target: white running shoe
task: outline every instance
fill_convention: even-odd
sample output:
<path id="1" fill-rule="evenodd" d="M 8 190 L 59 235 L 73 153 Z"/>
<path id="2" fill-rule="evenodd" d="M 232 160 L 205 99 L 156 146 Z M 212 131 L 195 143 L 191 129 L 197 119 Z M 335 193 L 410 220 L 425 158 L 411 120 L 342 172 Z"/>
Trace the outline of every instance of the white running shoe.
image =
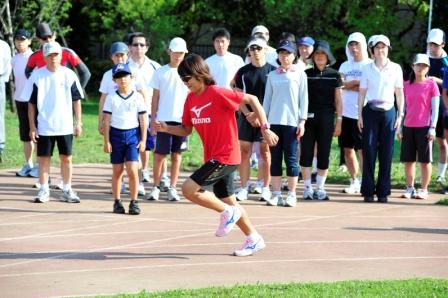
<path id="1" fill-rule="evenodd" d="M 359 180 L 355 178 L 350 180 L 350 186 L 345 188 L 344 187 L 344 192 L 348 194 L 355 194 L 360 193 L 361 184 L 360 184 Z"/>
<path id="2" fill-rule="evenodd" d="M 54 188 L 59 190 L 63 190 L 63 180 L 61 176 L 60 178 L 58 178 L 57 182 L 54 186 Z"/>
<path id="3" fill-rule="evenodd" d="M 140 182 L 138 186 L 138 196 L 145 196 L 145 190 L 143 182 Z"/>
<path id="4" fill-rule="evenodd" d="M 416 192 L 415 188 L 411 186 L 412 187 L 407 187 L 405 191 L 402 195 L 401 197 L 403 198 L 410 199 L 415 197 L 416 193 Z"/>
<path id="5" fill-rule="evenodd" d="M 220 213 L 220 223 L 218 228 L 215 234 L 218 237 L 222 237 L 228 234 L 233 228 L 240 218 L 242 214 L 241 210 L 238 207 L 234 206 L 229 206 L 227 209 Z"/>
<path id="6" fill-rule="evenodd" d="M 167 193 L 168 199 L 170 201 L 180 201 L 180 198 L 177 191 L 175 187 L 171 186 L 170 186 Z"/>
<path id="7" fill-rule="evenodd" d="M 37 203 L 44 203 L 49 201 L 50 193 L 49 189 L 39 189 L 37 196 L 34 198 L 34 202 Z"/>
<path id="8" fill-rule="evenodd" d="M 420 199 L 424 200 L 428 199 L 429 196 L 428 191 L 427 189 L 418 189 L 417 193 L 415 197 L 416 199 Z"/>
<path id="9" fill-rule="evenodd" d="M 154 187 L 151 192 L 146 198 L 148 200 L 152 200 L 157 201 L 159 200 L 160 190 L 158 187 Z"/>
<path id="10" fill-rule="evenodd" d="M 255 183 L 255 184 L 253 188 L 253 193 L 256 194 L 261 194 L 263 189 L 263 181 L 258 181 L 256 182 Z"/>
<path id="11" fill-rule="evenodd" d="M 314 193 L 313 198 L 319 200 L 329 200 L 329 198 L 326 192 L 323 188 L 317 188 L 315 192 Z"/>
<path id="12" fill-rule="evenodd" d="M 305 187 L 304 190 L 303 195 L 303 199 L 306 200 L 313 200 L 314 196 L 314 191 L 312 187 Z"/>
<path id="13" fill-rule="evenodd" d="M 36 178 L 40 177 L 39 176 L 39 166 L 37 163 L 31 170 L 28 175 L 31 177 Z"/>
<path id="14" fill-rule="evenodd" d="M 296 193 L 294 192 L 288 192 L 285 202 L 285 206 L 288 207 L 295 207 L 297 204 L 297 200 Z"/>
<path id="15" fill-rule="evenodd" d="M 269 201 L 271 199 L 272 195 L 271 191 L 270 191 L 269 187 L 263 187 L 262 190 L 261 195 L 259 199 L 259 201 Z"/>
<path id="16" fill-rule="evenodd" d="M 442 186 L 445 186 L 446 182 L 444 177 L 440 176 L 437 176 L 436 181 L 438 183 Z"/>
<path id="17" fill-rule="evenodd" d="M 159 187 L 160 191 L 165 192 L 167 192 L 169 188 L 170 184 L 170 178 L 169 180 L 168 176 L 162 176 L 160 181 L 160 185 Z"/>
<path id="18" fill-rule="evenodd" d="M 283 199 L 280 192 L 274 193 L 276 192 L 274 192 L 271 198 L 271 199 L 266 201 L 268 206 L 283 206 L 284 204 Z"/>
<path id="19" fill-rule="evenodd" d="M 142 182 L 150 182 L 150 174 L 148 170 L 142 170 Z"/>
<path id="20" fill-rule="evenodd" d="M 24 164 L 22 168 L 18 171 L 16 172 L 16 176 L 21 177 L 28 177 L 29 175 L 32 170 L 32 169 L 27 162 L 26 164 Z"/>
<path id="21" fill-rule="evenodd" d="M 246 188 L 242 188 L 237 191 L 236 196 L 237 201 L 244 201 L 248 199 L 248 190 Z"/>
<path id="22" fill-rule="evenodd" d="M 239 250 L 234 251 L 234 256 L 242 257 L 249 256 L 260 250 L 265 249 L 266 245 L 262 237 L 260 235 L 260 238 L 256 240 L 255 241 L 247 238 L 246 239 L 241 249 Z"/>
<path id="23" fill-rule="evenodd" d="M 64 202 L 73 203 L 80 203 L 80 198 L 78 197 L 76 192 L 74 192 L 70 187 L 70 189 L 63 191 L 61 196 L 60 197 L 60 201 Z"/>

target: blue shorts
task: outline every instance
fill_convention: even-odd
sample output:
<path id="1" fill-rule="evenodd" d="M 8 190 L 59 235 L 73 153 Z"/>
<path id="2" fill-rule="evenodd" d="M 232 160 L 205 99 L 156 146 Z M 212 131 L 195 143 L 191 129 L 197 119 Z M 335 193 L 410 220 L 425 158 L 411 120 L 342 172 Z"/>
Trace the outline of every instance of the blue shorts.
<path id="1" fill-rule="evenodd" d="M 112 151 L 110 155 L 110 159 L 112 164 L 121 164 L 127 161 L 139 161 L 139 151 L 137 147 L 140 140 L 140 136 L 139 127 L 131 129 L 125 130 L 118 129 L 111 127 L 109 137 L 110 135 L 110 142 L 112 147 Z"/>
<path id="2" fill-rule="evenodd" d="M 174 135 L 162 132 L 158 132 L 156 138 L 156 144 L 154 152 L 161 155 L 167 155 L 171 153 L 180 153 L 186 151 L 188 148 L 187 137 L 176 136 Z M 169 125 L 181 125 L 180 123 L 176 122 L 165 122 Z"/>
<path id="3" fill-rule="evenodd" d="M 149 122 L 147 123 L 149 123 L 147 131 L 146 147 L 145 148 L 146 151 L 151 151 L 155 149 L 156 141 L 156 136 L 152 136 L 150 133 L 151 123 L 151 115 L 148 116 Z"/>

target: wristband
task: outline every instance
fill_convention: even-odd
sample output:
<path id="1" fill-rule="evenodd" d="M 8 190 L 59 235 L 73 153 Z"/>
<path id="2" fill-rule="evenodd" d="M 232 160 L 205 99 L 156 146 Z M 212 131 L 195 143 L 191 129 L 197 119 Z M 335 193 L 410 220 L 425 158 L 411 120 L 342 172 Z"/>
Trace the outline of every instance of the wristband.
<path id="1" fill-rule="evenodd" d="M 337 116 L 337 120 L 342 120 L 342 116 Z"/>
<path id="2" fill-rule="evenodd" d="M 263 129 L 270 129 L 270 124 L 269 123 L 265 123 L 261 125 L 260 128 Z"/>

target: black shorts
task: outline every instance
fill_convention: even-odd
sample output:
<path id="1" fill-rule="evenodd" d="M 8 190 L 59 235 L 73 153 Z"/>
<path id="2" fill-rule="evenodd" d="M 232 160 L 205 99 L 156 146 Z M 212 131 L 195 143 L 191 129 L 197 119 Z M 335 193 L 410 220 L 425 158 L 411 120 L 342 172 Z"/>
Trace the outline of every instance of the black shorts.
<path id="1" fill-rule="evenodd" d="M 423 163 L 428 163 L 432 162 L 432 142 L 429 142 L 427 138 L 429 127 L 405 127 L 404 125 L 402 132 L 403 136 L 401 145 L 400 158 L 400 162 L 413 162 L 417 161 Z"/>
<path id="2" fill-rule="evenodd" d="M 351 148 L 357 150 L 362 149 L 362 135 L 358 127 L 358 120 L 346 117 L 343 117 L 342 120 L 341 133 L 338 139 L 339 146 L 342 148 Z"/>
<path id="3" fill-rule="evenodd" d="M 68 156 L 72 155 L 72 146 L 73 136 L 71 133 L 70 135 L 50 136 L 40 136 L 37 140 L 37 156 L 52 156 L 55 144 L 57 141 L 58 150 L 60 155 L 68 155 Z"/>
<path id="4" fill-rule="evenodd" d="M 190 177 L 193 181 L 195 181 L 198 185 L 203 186 L 213 185 L 213 191 L 217 198 L 221 199 L 229 197 L 234 194 L 234 187 L 233 174 L 239 165 L 228 165 L 222 164 L 215 160 L 210 160 L 193 173 Z"/>
<path id="5" fill-rule="evenodd" d="M 174 135 L 168 133 L 162 132 L 157 132 L 156 139 L 155 148 L 154 152 L 161 155 L 167 155 L 171 153 L 180 153 L 186 151 L 188 148 L 188 141 L 187 137 Z M 166 124 L 175 126 L 182 125 L 177 122 L 166 122 Z"/>
<path id="6" fill-rule="evenodd" d="M 261 130 L 262 129 L 253 127 L 245 118 L 244 116 L 240 116 L 237 120 L 238 128 L 238 134 L 239 140 L 253 143 L 256 142 L 262 142 L 262 137 Z"/>
<path id="7" fill-rule="evenodd" d="M 28 102 L 24 102 L 16 101 L 17 112 L 19 123 L 19 130 L 20 140 L 23 142 L 30 142 L 31 140 L 29 134 L 30 129 L 29 129 L 28 108 Z"/>
<path id="8" fill-rule="evenodd" d="M 445 138 L 445 129 L 448 129 L 448 116 L 444 116 L 444 114 L 439 114 L 438 117 L 438 119 L 436 127 L 436 137 L 439 138 Z"/>

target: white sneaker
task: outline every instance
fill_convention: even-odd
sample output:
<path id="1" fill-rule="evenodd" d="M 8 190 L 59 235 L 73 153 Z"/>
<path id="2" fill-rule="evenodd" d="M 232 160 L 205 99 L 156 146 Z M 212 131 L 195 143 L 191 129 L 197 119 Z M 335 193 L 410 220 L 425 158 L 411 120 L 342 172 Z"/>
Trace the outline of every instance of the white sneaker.
<path id="1" fill-rule="evenodd" d="M 28 175 L 31 177 L 36 178 L 40 177 L 39 176 L 39 166 L 36 164 L 31 170 Z"/>
<path id="2" fill-rule="evenodd" d="M 271 191 L 270 191 L 269 187 L 263 187 L 262 190 L 261 195 L 259 199 L 259 201 L 269 201 L 271 199 L 272 195 Z"/>
<path id="3" fill-rule="evenodd" d="M 346 188 L 344 188 L 344 192 L 348 194 L 355 194 L 360 193 L 361 184 L 360 183 L 358 179 L 351 179 L 350 186 Z"/>
<path id="4" fill-rule="evenodd" d="M 313 198 L 319 200 L 329 200 L 329 198 L 326 192 L 323 188 L 317 188 L 315 192 L 314 193 Z"/>
<path id="5" fill-rule="evenodd" d="M 313 200 L 314 196 L 314 191 L 312 187 L 305 187 L 304 190 L 303 195 L 303 199 L 306 200 Z"/>
<path id="6" fill-rule="evenodd" d="M 233 228 L 240 218 L 242 214 L 241 210 L 238 207 L 234 206 L 228 206 L 230 207 L 220 213 L 220 223 L 218 228 L 215 234 L 217 237 L 221 237 L 227 235 Z"/>
<path id="7" fill-rule="evenodd" d="M 158 187 L 154 187 L 151 192 L 146 198 L 148 200 L 152 200 L 157 201 L 159 200 L 160 190 Z"/>
<path id="8" fill-rule="evenodd" d="M 294 192 L 288 192 L 285 202 L 285 206 L 288 207 L 295 207 L 297 204 L 297 200 L 296 193 Z"/>
<path id="9" fill-rule="evenodd" d="M 63 191 L 61 196 L 60 197 L 60 201 L 64 202 L 73 203 L 80 203 L 80 198 L 76 195 L 78 194 L 71 189 L 69 189 L 64 191 Z"/>
<path id="10" fill-rule="evenodd" d="M 49 189 L 39 189 L 37 196 L 34 198 L 34 202 L 37 203 L 42 203 L 47 202 L 49 201 L 50 193 Z"/>
<path id="11" fill-rule="evenodd" d="M 416 199 L 420 199 L 424 200 L 428 199 L 429 196 L 428 191 L 427 189 L 418 189 L 417 193 L 415 197 Z"/>
<path id="12" fill-rule="evenodd" d="M 244 201 L 248 199 L 248 190 L 246 188 L 242 188 L 237 191 L 236 196 L 237 201 Z"/>
<path id="13" fill-rule="evenodd" d="M 288 181 L 287 180 L 283 180 L 281 186 L 281 190 L 285 191 L 289 191 Z"/>
<path id="14" fill-rule="evenodd" d="M 162 176 L 160 183 L 160 187 L 159 185 L 160 191 L 165 192 L 167 192 L 170 185 L 170 179 L 166 176 Z"/>
<path id="15" fill-rule="evenodd" d="M 60 176 L 60 178 L 58 178 L 57 183 L 54 187 L 54 188 L 59 190 L 63 190 L 63 180 Z"/>
<path id="16" fill-rule="evenodd" d="M 150 182 L 150 174 L 148 170 L 142 170 L 142 182 Z"/>
<path id="17" fill-rule="evenodd" d="M 259 240 L 254 241 L 247 238 L 246 239 L 241 249 L 239 250 L 234 251 L 234 256 L 242 257 L 249 256 L 260 250 L 265 249 L 266 245 L 262 237 L 260 236 Z"/>
<path id="18" fill-rule="evenodd" d="M 282 206 L 284 205 L 282 195 L 281 197 L 281 193 L 273 193 L 272 198 L 266 201 L 268 206 Z"/>
<path id="19" fill-rule="evenodd" d="M 438 183 L 443 186 L 445 186 L 446 180 L 445 182 L 445 178 L 441 176 L 437 176 L 436 181 Z"/>
<path id="20" fill-rule="evenodd" d="M 168 195 L 168 200 L 171 201 L 180 201 L 180 198 L 175 187 L 171 186 L 170 186 L 168 190 L 167 197 Z"/>
<path id="21" fill-rule="evenodd" d="M 32 169 L 29 165 L 29 164 L 25 163 L 27 164 L 24 164 L 22 168 L 20 170 L 16 172 L 16 176 L 21 177 L 28 177 L 30 173 L 32 170 Z"/>
<path id="22" fill-rule="evenodd" d="M 415 197 L 416 193 L 416 191 L 414 187 L 407 187 L 405 191 L 402 195 L 401 197 L 403 198 L 410 199 Z"/>
<path id="23" fill-rule="evenodd" d="M 140 182 L 138 186 L 138 196 L 145 196 L 145 190 L 143 182 Z"/>
<path id="24" fill-rule="evenodd" d="M 259 181 L 255 182 L 255 184 L 253 188 L 253 193 L 256 194 L 260 194 L 262 193 L 263 185 L 263 181 Z"/>

